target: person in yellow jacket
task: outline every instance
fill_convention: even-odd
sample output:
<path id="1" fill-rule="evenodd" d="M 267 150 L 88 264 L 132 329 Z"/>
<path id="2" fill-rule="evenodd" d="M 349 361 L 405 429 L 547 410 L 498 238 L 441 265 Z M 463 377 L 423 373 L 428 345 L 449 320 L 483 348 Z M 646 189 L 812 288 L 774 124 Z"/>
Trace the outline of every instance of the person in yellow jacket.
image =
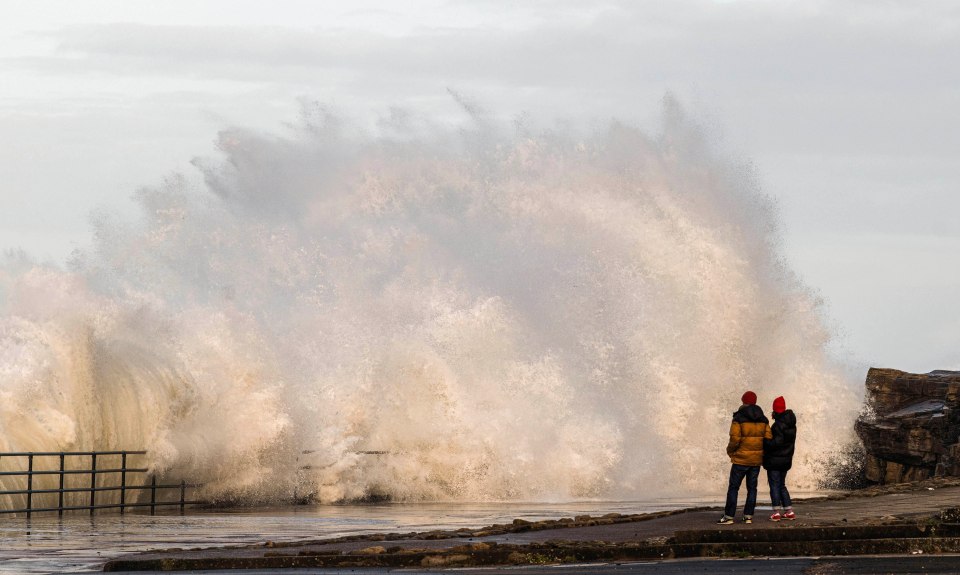
<path id="1" fill-rule="evenodd" d="M 734 413 L 730 428 L 727 452 L 732 463 L 724 513 L 717 524 L 733 524 L 735 515 L 739 490 L 745 477 L 747 484 L 747 495 L 743 512 L 743 522 L 752 524 L 752 517 L 756 506 L 758 477 L 763 459 L 763 441 L 772 439 L 769 421 L 760 407 L 756 405 L 757 397 L 754 392 L 748 391 L 743 394 L 741 407 Z"/>

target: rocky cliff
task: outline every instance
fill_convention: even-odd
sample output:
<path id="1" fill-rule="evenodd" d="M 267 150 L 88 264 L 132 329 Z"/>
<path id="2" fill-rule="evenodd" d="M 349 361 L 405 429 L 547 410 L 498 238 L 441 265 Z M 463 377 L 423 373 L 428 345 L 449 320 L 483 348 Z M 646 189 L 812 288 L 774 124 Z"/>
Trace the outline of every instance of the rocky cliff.
<path id="1" fill-rule="evenodd" d="M 866 377 L 867 408 L 856 424 L 856 430 L 863 443 L 866 454 L 865 477 L 868 481 L 882 484 L 921 480 L 936 476 L 960 476 L 960 376 L 960 372 L 934 371 L 927 374 L 913 374 L 891 369 L 870 368 Z"/>

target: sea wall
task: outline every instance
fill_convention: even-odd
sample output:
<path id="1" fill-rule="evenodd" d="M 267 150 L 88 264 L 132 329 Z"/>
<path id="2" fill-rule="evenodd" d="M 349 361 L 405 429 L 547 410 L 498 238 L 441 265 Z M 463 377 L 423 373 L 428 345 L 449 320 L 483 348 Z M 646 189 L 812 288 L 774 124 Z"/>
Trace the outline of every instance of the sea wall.
<path id="1" fill-rule="evenodd" d="M 864 470 L 866 480 L 881 484 L 914 481 L 937 476 L 960 476 L 960 372 L 946 371 L 935 371 L 925 374 L 914 374 L 892 369 L 870 368 L 866 378 L 866 408 L 856 423 L 856 431 L 863 443 L 866 455 Z"/>

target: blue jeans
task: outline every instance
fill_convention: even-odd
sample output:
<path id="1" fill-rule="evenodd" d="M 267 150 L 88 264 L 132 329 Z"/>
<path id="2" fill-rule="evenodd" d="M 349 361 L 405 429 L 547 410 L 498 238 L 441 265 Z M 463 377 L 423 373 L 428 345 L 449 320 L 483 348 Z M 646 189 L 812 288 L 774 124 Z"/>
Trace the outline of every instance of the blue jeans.
<path id="1" fill-rule="evenodd" d="M 767 470 L 767 475 L 773 507 L 792 507 L 792 502 L 789 493 L 785 484 L 787 471 Z"/>
<path id="2" fill-rule="evenodd" d="M 733 464 L 731 468 L 725 508 L 725 516 L 734 517 L 736 512 L 738 495 L 739 490 L 745 476 L 748 489 L 743 514 L 752 516 L 755 509 L 757 497 L 757 489 L 760 466 L 746 466 Z"/>

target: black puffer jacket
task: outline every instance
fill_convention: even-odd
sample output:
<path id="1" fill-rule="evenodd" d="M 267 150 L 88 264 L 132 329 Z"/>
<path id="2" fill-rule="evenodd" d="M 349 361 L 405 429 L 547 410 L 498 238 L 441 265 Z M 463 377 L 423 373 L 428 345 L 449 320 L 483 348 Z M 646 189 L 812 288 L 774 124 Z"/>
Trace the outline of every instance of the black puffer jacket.
<path id="1" fill-rule="evenodd" d="M 763 467 L 770 470 L 786 471 L 792 467 L 792 461 L 794 453 L 797 430 L 797 421 L 794 412 L 788 409 L 781 413 L 773 413 L 774 422 L 771 426 L 772 439 L 764 440 Z"/>

